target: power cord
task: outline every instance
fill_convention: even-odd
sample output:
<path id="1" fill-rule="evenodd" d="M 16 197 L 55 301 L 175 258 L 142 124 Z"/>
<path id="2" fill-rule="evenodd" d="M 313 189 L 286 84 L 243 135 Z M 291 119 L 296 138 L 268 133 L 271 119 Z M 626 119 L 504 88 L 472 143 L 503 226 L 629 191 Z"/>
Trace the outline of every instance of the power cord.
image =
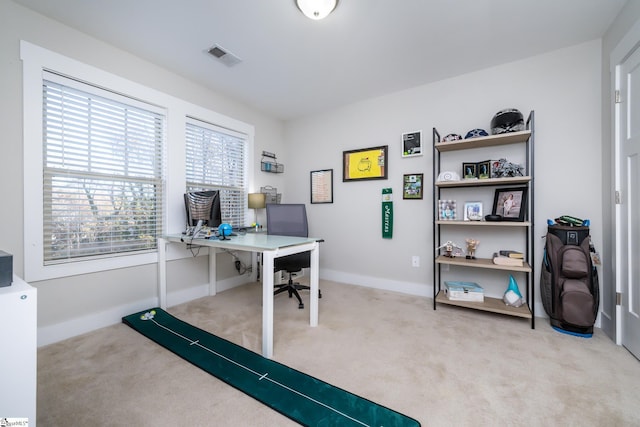
<path id="1" fill-rule="evenodd" d="M 243 275 L 247 273 L 251 273 L 252 271 L 252 266 L 248 266 L 241 261 L 237 254 L 227 249 L 223 249 L 223 252 L 227 253 L 231 256 L 233 257 L 234 261 L 235 268 L 237 271 L 239 275 Z"/>

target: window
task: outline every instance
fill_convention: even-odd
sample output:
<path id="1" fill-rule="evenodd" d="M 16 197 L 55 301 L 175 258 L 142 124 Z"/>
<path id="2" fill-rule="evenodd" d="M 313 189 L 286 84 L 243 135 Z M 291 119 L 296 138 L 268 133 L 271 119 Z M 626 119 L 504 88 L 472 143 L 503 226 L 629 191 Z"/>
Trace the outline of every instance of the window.
<path id="1" fill-rule="evenodd" d="M 21 40 L 20 48 L 23 65 L 24 175 L 24 279 L 31 282 L 157 263 L 157 237 L 164 233 L 180 233 L 185 227 L 184 191 L 186 183 L 193 188 L 217 188 L 225 195 L 225 220 L 235 225 L 244 224 L 247 187 L 253 172 L 249 167 L 253 154 L 254 127 L 206 108 Z M 187 179 L 185 162 L 187 122 L 202 130 L 200 138 L 210 138 L 206 151 L 221 143 L 225 153 L 206 152 L 207 160 L 200 155 L 200 171 Z M 175 253 L 178 258 L 190 254 Z M 202 142 L 199 149 L 204 153 L 205 147 Z"/>
<path id="2" fill-rule="evenodd" d="M 245 215 L 246 211 L 246 177 L 247 139 L 245 135 L 193 119 L 188 119 L 186 127 L 186 191 L 213 190 L 220 190 L 221 200 L 222 221 L 230 224 L 234 227 L 241 227 L 246 225 Z"/>
<path id="3" fill-rule="evenodd" d="M 156 239 L 162 228 L 162 147 L 164 136 L 164 115 L 155 107 L 51 73 L 45 73 L 43 84 L 43 258 L 45 264 L 75 261 L 97 256 L 106 256 L 152 250 L 156 248 Z"/>

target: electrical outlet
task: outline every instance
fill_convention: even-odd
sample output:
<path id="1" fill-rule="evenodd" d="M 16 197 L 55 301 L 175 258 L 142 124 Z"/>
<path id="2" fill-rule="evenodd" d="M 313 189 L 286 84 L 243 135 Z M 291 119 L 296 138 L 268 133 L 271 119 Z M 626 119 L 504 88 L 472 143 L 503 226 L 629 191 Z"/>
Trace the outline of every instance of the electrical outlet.
<path id="1" fill-rule="evenodd" d="M 420 265 L 420 257 L 418 256 L 412 256 L 412 266 L 415 267 L 419 267 Z"/>

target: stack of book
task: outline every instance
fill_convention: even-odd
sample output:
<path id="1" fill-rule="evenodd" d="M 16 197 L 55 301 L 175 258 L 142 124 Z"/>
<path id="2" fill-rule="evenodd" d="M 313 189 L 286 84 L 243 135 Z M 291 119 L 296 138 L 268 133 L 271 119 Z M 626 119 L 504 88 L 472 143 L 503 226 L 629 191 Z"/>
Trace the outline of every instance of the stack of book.
<path id="1" fill-rule="evenodd" d="M 484 302 L 484 289 L 476 283 L 472 282 L 450 281 L 445 281 L 444 291 L 447 298 L 453 301 L 461 301 Z"/>
<path id="2" fill-rule="evenodd" d="M 523 260 L 524 256 L 521 252 L 510 250 L 501 250 L 497 253 L 494 253 L 493 258 L 493 263 L 497 265 L 511 266 L 515 266 L 519 267 L 523 266 Z"/>

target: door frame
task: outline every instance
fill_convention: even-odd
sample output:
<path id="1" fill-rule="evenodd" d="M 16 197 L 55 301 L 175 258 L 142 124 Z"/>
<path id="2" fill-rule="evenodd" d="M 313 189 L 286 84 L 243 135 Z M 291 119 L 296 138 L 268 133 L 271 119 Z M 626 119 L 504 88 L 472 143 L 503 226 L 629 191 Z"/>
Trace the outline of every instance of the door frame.
<path id="1" fill-rule="evenodd" d="M 613 340 L 614 336 L 616 344 L 622 345 L 622 323 L 623 317 L 621 304 L 616 304 L 618 294 L 623 291 L 620 274 L 621 260 L 618 255 L 624 252 L 620 246 L 622 229 L 621 218 L 621 205 L 616 203 L 615 195 L 620 189 L 620 170 L 619 166 L 620 158 L 621 129 L 619 127 L 620 104 L 616 103 L 614 98 L 616 93 L 620 88 L 622 64 L 640 47 L 640 21 L 637 21 L 630 29 L 611 52 L 609 65 L 611 98 L 610 106 L 611 122 L 611 129 L 610 136 L 613 143 L 610 148 L 611 152 L 610 165 L 613 188 L 612 194 L 604 198 L 612 201 L 611 211 L 613 238 L 611 247 L 612 255 L 609 259 L 615 263 L 612 270 L 614 286 L 608 285 L 607 280 L 603 285 L 603 293 L 613 298 L 615 309 L 610 312 L 614 318 L 610 319 L 613 330 L 610 335 Z"/>

